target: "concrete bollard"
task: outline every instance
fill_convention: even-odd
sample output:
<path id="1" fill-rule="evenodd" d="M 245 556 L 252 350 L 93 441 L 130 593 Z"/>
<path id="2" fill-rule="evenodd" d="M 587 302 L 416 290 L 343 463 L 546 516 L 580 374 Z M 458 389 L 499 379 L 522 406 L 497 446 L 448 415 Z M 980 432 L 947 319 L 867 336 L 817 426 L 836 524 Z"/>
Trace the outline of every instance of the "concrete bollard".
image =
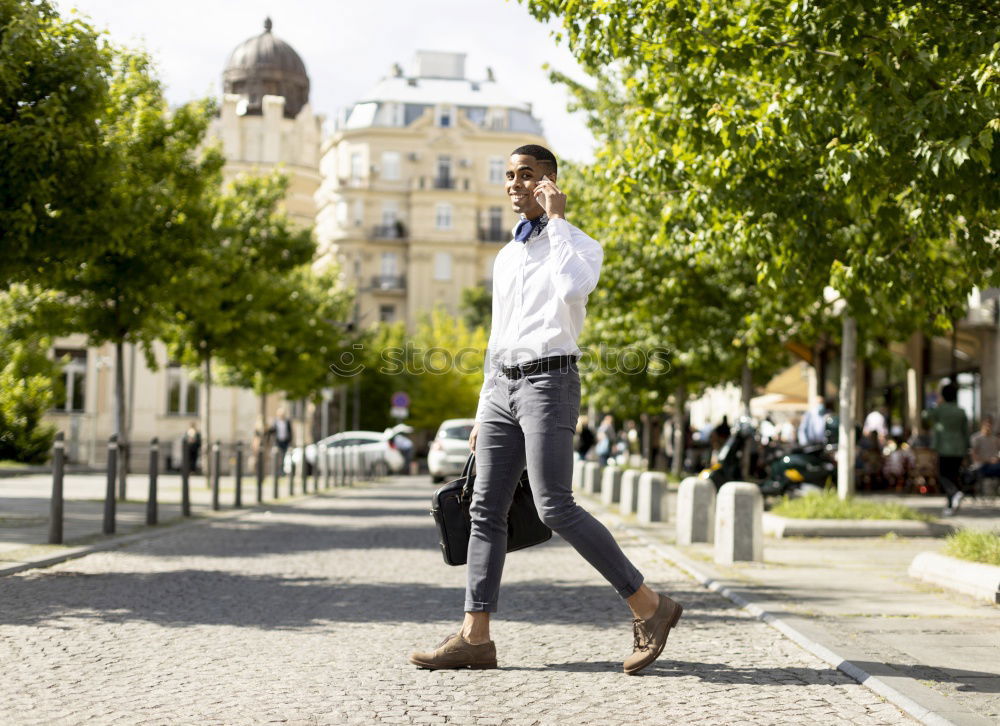
<path id="1" fill-rule="evenodd" d="M 586 462 L 584 466 L 582 482 L 584 492 L 592 495 L 601 493 L 601 473 L 603 468 L 598 462 Z"/>
<path id="2" fill-rule="evenodd" d="M 731 564 L 737 561 L 762 561 L 763 529 L 763 500 L 759 487 L 755 484 L 744 482 L 729 482 L 720 489 L 717 496 L 715 520 L 715 562 L 719 564 Z"/>
<path id="3" fill-rule="evenodd" d="M 668 517 L 666 500 L 667 486 L 667 479 L 664 473 L 647 471 L 640 474 L 638 484 L 638 494 L 636 506 L 636 512 L 639 522 L 645 524 L 666 521 Z"/>
<path id="4" fill-rule="evenodd" d="M 688 545 L 694 543 L 714 543 L 716 495 L 715 486 L 710 480 L 687 476 L 681 483 L 678 493 L 676 519 L 676 540 L 678 545 Z"/>
<path id="5" fill-rule="evenodd" d="M 623 470 L 620 487 L 619 512 L 624 515 L 636 513 L 638 499 L 638 483 L 641 472 L 634 469 Z"/>
<path id="6" fill-rule="evenodd" d="M 601 482 L 601 500 L 606 505 L 610 505 L 619 503 L 621 496 L 621 482 L 623 473 L 622 469 L 616 466 L 608 466 L 603 470 Z"/>
<path id="7" fill-rule="evenodd" d="M 583 475 L 584 467 L 587 462 L 581 459 L 574 460 L 572 484 L 572 489 L 577 490 L 582 490 L 583 486 Z"/>

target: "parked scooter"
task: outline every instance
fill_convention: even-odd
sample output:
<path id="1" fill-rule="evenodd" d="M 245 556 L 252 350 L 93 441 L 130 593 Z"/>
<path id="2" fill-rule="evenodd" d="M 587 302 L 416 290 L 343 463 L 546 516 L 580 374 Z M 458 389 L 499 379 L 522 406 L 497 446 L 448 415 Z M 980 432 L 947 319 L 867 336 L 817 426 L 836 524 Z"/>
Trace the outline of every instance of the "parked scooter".
<path id="1" fill-rule="evenodd" d="M 799 495 L 821 490 L 832 484 L 836 477 L 836 447 L 830 444 L 815 444 L 803 447 L 798 447 L 776 457 L 772 463 L 766 479 L 760 483 L 762 493 L 766 496 L 780 496 L 793 493 Z"/>
<path id="2" fill-rule="evenodd" d="M 831 483 L 836 478 L 835 447 L 829 444 L 820 444 L 804 447 L 796 447 L 787 451 L 774 447 L 762 447 L 756 439 L 754 427 L 749 419 L 743 418 L 731 433 L 729 438 L 720 450 L 715 464 L 699 473 L 699 478 L 711 480 L 717 490 L 729 481 L 741 481 L 749 479 L 758 483 L 764 496 L 800 495 L 820 490 Z M 742 459 L 744 450 L 748 447 L 750 457 L 749 468 L 751 477 L 742 476 Z"/>

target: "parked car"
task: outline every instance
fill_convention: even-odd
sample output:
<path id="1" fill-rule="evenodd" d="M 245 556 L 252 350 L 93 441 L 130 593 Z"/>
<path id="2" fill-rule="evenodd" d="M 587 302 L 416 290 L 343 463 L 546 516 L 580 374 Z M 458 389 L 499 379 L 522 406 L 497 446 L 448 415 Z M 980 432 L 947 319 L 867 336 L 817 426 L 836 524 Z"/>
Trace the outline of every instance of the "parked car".
<path id="1" fill-rule="evenodd" d="M 430 445 L 427 458 L 429 472 L 434 483 L 439 483 L 449 476 L 457 476 L 461 473 L 470 453 L 468 442 L 475 420 L 471 418 L 447 419 L 440 424 L 438 431 Z"/>
<path id="2" fill-rule="evenodd" d="M 322 450 L 329 448 L 337 448 L 352 445 L 360 446 L 362 452 L 381 453 L 388 466 L 389 472 L 394 473 L 401 472 L 404 468 L 404 455 L 394 447 L 390 440 L 395 433 L 388 435 L 382 432 L 372 431 L 347 431 L 332 435 L 314 444 L 310 444 L 305 447 L 305 455 L 308 469 L 311 472 L 316 460 L 317 445 Z M 284 464 L 285 471 L 290 471 L 293 465 L 298 472 L 302 457 L 302 447 L 297 447 L 286 452 Z"/>

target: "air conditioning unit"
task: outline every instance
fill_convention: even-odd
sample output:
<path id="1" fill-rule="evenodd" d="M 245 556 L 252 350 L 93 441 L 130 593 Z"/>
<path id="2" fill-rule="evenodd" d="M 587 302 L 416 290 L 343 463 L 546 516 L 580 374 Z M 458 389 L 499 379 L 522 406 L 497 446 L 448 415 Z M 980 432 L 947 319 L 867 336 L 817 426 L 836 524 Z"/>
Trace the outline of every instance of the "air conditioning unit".
<path id="1" fill-rule="evenodd" d="M 418 152 L 409 152 L 407 155 L 407 159 L 412 162 L 416 162 L 419 161 L 419 156 Z"/>

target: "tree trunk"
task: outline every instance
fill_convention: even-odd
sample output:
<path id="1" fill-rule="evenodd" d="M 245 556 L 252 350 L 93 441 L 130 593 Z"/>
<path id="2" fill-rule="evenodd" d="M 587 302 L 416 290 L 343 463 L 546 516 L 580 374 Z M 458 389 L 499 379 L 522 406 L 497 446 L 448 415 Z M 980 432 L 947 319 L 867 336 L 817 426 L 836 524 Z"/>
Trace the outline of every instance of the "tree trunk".
<path id="1" fill-rule="evenodd" d="M 837 458 L 837 486 L 839 498 L 844 500 L 855 493 L 855 439 L 854 422 L 855 400 L 857 333 L 856 320 L 845 311 L 843 315 L 842 328 L 841 361 L 841 373 L 839 399 L 839 434 Z"/>
<path id="2" fill-rule="evenodd" d="M 680 479 L 683 473 L 684 450 L 687 430 L 685 410 L 686 404 L 686 387 L 682 384 L 676 390 L 675 395 L 674 452 L 672 464 L 672 473 Z"/>
<path id="3" fill-rule="evenodd" d="M 741 380 L 741 417 L 750 418 L 750 402 L 753 396 L 753 380 L 752 371 L 748 363 L 744 362 L 742 369 Z M 750 476 L 750 469 L 753 441 L 753 437 L 748 437 L 744 442 L 743 449 L 741 456 L 741 476 L 744 481 L 748 481 Z M 736 421 L 736 426 L 740 426 L 740 422 Z"/>
<path id="4" fill-rule="evenodd" d="M 114 432 L 117 436 L 118 446 L 118 499 L 124 501 L 127 495 L 126 486 L 127 468 L 125 452 L 128 446 L 125 422 L 126 403 L 125 398 L 124 353 L 124 340 L 116 340 L 115 345 L 115 409 Z"/>
<path id="5" fill-rule="evenodd" d="M 213 473 L 212 468 L 213 458 L 211 450 L 213 441 L 211 427 L 211 389 L 212 385 L 211 370 L 211 356 L 209 353 L 204 360 L 205 409 L 204 426 L 204 433 L 202 450 L 205 457 L 206 487 L 211 487 Z"/>

